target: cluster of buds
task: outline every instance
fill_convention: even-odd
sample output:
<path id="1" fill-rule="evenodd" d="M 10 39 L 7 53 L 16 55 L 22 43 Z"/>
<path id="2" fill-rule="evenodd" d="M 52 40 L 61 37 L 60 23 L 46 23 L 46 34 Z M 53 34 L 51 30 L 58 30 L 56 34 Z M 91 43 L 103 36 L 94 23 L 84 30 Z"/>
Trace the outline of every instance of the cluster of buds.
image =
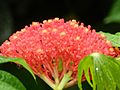
<path id="1" fill-rule="evenodd" d="M 20 31 L 18 31 L 11 36 L 10 36 L 9 40 L 6 40 L 0 47 L 0 52 L 1 52 L 3 56 L 24 58 L 31 68 L 35 74 L 39 76 L 42 79 L 55 90 L 60 90 L 64 88 L 68 87 L 76 83 L 77 81 L 77 75 L 78 65 L 81 59 L 90 54 L 96 52 L 100 53 L 114 57 L 116 55 L 115 51 L 111 45 L 110 41 L 106 40 L 104 35 L 96 33 L 95 29 L 91 30 L 91 26 L 89 24 L 86 28 L 83 23 L 76 22 L 76 20 L 72 20 L 65 22 L 64 19 L 54 18 L 56 19 L 44 20 L 43 23 L 35 22 L 34 22 L 29 26 L 25 26 L 25 28 Z"/>

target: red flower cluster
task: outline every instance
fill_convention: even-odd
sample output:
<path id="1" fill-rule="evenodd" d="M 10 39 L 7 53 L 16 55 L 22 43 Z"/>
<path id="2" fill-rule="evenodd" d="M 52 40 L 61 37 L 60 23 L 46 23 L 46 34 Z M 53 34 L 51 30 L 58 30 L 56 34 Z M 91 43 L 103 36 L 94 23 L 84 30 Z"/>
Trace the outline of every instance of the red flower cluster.
<path id="1" fill-rule="evenodd" d="M 59 81 L 63 78 L 64 74 L 70 71 L 72 71 L 72 76 L 71 74 L 72 79 L 69 81 L 76 81 L 77 73 L 77 68 L 80 60 L 85 57 L 85 56 L 94 52 L 102 53 L 107 55 L 114 56 L 116 54 L 109 41 L 105 40 L 105 36 L 97 33 L 96 32 L 95 30 L 91 30 L 91 26 L 86 27 L 85 28 L 83 23 L 80 24 L 74 20 L 64 22 L 64 19 L 54 18 L 56 19 L 44 20 L 43 23 L 35 22 L 34 21 L 30 27 L 26 26 L 25 28 L 20 31 L 18 31 L 9 38 L 9 42 L 8 40 L 3 43 L 0 48 L 2 55 L 12 57 L 20 57 L 25 59 L 36 75 L 40 76 L 43 74 L 50 80 L 55 83 L 56 73 L 59 80 Z"/>

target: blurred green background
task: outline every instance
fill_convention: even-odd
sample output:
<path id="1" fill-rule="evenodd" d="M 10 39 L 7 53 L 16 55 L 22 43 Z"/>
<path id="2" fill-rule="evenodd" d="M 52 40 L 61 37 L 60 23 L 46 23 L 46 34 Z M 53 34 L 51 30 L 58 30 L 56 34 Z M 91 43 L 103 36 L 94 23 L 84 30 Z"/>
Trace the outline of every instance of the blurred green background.
<path id="1" fill-rule="evenodd" d="M 34 21 L 38 21 L 41 22 L 46 19 L 56 18 L 54 17 L 64 18 L 65 20 L 76 19 L 77 21 L 84 22 L 86 26 L 89 25 L 90 25 L 95 29 L 98 31 L 102 31 L 106 32 L 115 33 L 120 31 L 120 0 L 0 0 L 0 44 L 1 44 L 13 33 L 25 27 L 25 25 L 29 25 L 30 24 Z M 8 64 L 4 64 L 0 65 L 0 69 L 5 70 L 11 73 L 19 78 L 28 90 L 51 90 L 44 82 L 37 77 L 37 85 L 29 73 L 29 72 L 24 69 L 21 67 L 15 66 L 17 65 L 10 63 L 6 63 Z M 91 88 L 86 81 L 83 84 L 84 90 L 91 90 Z M 78 89 L 77 85 L 67 89 L 68 90 L 78 90 Z"/>

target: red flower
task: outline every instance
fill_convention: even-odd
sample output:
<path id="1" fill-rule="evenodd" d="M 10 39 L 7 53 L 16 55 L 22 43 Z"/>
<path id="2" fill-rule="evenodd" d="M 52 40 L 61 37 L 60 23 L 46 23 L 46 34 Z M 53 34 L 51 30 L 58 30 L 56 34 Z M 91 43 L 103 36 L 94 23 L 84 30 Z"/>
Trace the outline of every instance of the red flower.
<path id="1" fill-rule="evenodd" d="M 70 85 L 75 83 L 76 82 L 77 74 L 77 68 L 80 60 L 85 57 L 85 56 L 94 52 L 97 52 L 112 56 L 116 56 L 114 55 L 116 54 L 109 41 L 105 40 L 105 38 L 103 35 L 96 33 L 96 31 L 95 30 L 91 30 L 91 26 L 86 27 L 85 28 L 83 23 L 80 24 L 74 20 L 70 21 L 64 22 L 64 19 L 60 19 L 56 18 L 55 19 L 45 20 L 41 23 L 37 22 L 33 22 L 30 26 L 31 27 L 26 26 L 25 28 L 20 31 L 18 31 L 9 38 L 9 42 L 8 40 L 3 43 L 0 48 L 2 55 L 12 57 L 19 57 L 24 58 L 29 65 L 31 67 L 35 74 L 42 78 L 44 81 L 46 77 L 50 82 L 55 83 L 59 83 L 62 79 L 63 78 L 65 73 L 71 72 L 70 75 L 72 77 L 66 85 Z"/>

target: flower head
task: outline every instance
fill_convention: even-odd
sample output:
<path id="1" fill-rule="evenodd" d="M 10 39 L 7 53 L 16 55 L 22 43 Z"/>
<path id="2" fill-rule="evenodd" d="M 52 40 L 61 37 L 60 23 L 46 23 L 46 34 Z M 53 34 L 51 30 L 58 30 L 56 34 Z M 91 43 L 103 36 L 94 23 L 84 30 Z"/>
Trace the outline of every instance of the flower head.
<path id="1" fill-rule="evenodd" d="M 90 54 L 94 52 L 96 52 L 108 55 L 113 57 L 116 55 L 115 51 L 112 47 L 110 42 L 108 40 L 107 41 L 103 35 L 96 33 L 96 31 L 95 30 L 91 30 L 91 26 L 85 27 L 83 23 L 79 24 L 80 23 L 75 21 L 77 20 L 72 20 L 65 22 L 64 23 L 64 19 L 54 18 L 56 19 L 45 20 L 41 23 L 37 22 L 33 22 L 29 27 L 27 26 L 23 29 L 20 31 L 18 31 L 11 36 L 10 36 L 9 40 L 5 41 L 0 47 L 0 52 L 1 50 L 2 55 L 12 57 L 19 57 L 24 58 L 29 65 L 31 67 L 35 74 L 42 78 L 44 80 L 46 80 L 46 78 L 53 83 L 60 83 L 66 73 L 69 73 L 71 78 L 68 81 L 66 85 L 68 84 L 68 85 L 72 84 L 76 82 L 78 65 L 81 59 Z"/>

